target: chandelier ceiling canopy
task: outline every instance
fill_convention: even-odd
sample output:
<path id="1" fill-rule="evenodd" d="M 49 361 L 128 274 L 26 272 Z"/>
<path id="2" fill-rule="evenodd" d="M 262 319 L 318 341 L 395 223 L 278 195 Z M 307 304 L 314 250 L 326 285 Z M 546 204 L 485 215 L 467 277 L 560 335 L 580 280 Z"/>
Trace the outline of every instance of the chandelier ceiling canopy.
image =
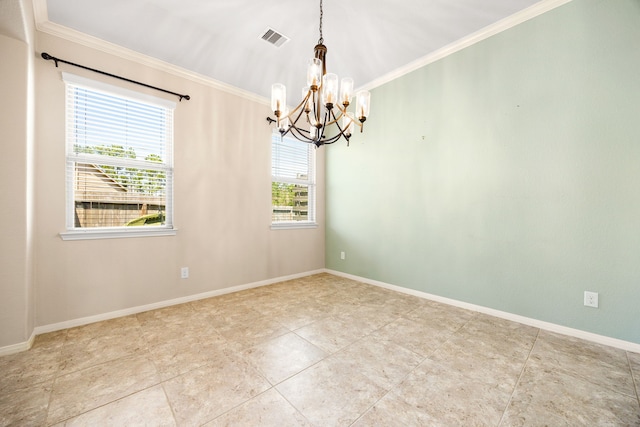
<path id="1" fill-rule="evenodd" d="M 272 84 L 271 101 L 271 108 L 276 118 L 267 117 L 268 122 L 274 124 L 282 136 L 290 135 L 301 141 L 319 146 L 333 143 L 343 138 L 348 142 L 357 126 L 363 132 L 363 125 L 370 113 L 370 93 L 366 91 L 361 91 L 356 94 L 356 101 L 355 112 L 347 111 L 353 98 L 354 84 L 353 78 L 344 77 L 339 84 L 337 75 L 326 71 L 326 61 L 327 49 L 324 43 L 322 30 L 323 4 L 320 0 L 319 40 L 314 49 L 314 57 L 308 61 L 307 76 L 307 85 L 302 90 L 302 99 L 296 107 L 290 110 L 287 106 L 286 86 L 279 83 Z"/>

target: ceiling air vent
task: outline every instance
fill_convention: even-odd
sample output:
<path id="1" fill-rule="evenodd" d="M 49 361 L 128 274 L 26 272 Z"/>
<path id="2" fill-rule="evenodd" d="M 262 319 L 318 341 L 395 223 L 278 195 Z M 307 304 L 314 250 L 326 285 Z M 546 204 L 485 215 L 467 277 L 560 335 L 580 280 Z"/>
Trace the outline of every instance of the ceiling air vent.
<path id="1" fill-rule="evenodd" d="M 262 34 L 261 38 L 271 44 L 277 47 L 281 46 L 290 39 L 277 31 L 273 29 L 268 27 Z"/>

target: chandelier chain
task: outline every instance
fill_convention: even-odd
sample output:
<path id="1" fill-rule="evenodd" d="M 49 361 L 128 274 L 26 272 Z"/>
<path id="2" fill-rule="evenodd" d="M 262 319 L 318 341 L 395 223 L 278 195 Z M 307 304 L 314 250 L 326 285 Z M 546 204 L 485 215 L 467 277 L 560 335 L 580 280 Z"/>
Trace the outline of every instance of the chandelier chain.
<path id="1" fill-rule="evenodd" d="M 322 0 L 320 0 L 320 16 L 319 31 L 320 37 L 318 43 L 319 44 L 323 44 L 324 41 L 323 36 L 322 28 L 323 14 L 323 4 Z"/>

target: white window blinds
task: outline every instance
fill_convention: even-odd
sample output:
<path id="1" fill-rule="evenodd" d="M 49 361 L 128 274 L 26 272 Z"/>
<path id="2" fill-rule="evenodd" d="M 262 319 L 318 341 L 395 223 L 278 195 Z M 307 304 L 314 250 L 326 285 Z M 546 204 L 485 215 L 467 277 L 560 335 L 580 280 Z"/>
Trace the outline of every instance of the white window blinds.
<path id="1" fill-rule="evenodd" d="M 273 133 L 272 138 L 272 224 L 299 223 L 315 223 L 315 147 L 311 144 L 304 143 L 290 138 L 282 138 L 279 133 Z"/>
<path id="2" fill-rule="evenodd" d="M 176 103 L 64 73 L 63 77 L 66 84 L 66 136 L 67 226 L 69 230 L 89 228 L 112 228 L 150 226 L 172 228 L 173 138 L 173 110 Z"/>

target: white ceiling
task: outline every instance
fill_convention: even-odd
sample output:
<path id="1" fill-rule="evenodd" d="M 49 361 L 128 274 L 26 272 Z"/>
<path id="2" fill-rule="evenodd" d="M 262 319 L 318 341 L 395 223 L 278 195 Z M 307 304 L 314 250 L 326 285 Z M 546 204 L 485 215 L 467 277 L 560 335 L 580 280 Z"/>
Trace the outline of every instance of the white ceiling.
<path id="1" fill-rule="evenodd" d="M 277 82 L 286 84 L 290 100 L 298 95 L 305 82 L 306 61 L 313 56 L 313 48 L 319 37 L 319 0 L 46 0 L 49 21 L 59 24 L 265 97 L 269 97 L 271 84 Z M 540 0 L 324 0 L 323 36 L 328 49 L 327 68 L 341 77 L 354 77 L 356 87 L 362 87 L 400 68 L 535 4 Z M 259 38 L 267 27 L 272 27 L 291 39 L 278 49 Z M 83 64 L 82 58 L 61 58 Z"/>

